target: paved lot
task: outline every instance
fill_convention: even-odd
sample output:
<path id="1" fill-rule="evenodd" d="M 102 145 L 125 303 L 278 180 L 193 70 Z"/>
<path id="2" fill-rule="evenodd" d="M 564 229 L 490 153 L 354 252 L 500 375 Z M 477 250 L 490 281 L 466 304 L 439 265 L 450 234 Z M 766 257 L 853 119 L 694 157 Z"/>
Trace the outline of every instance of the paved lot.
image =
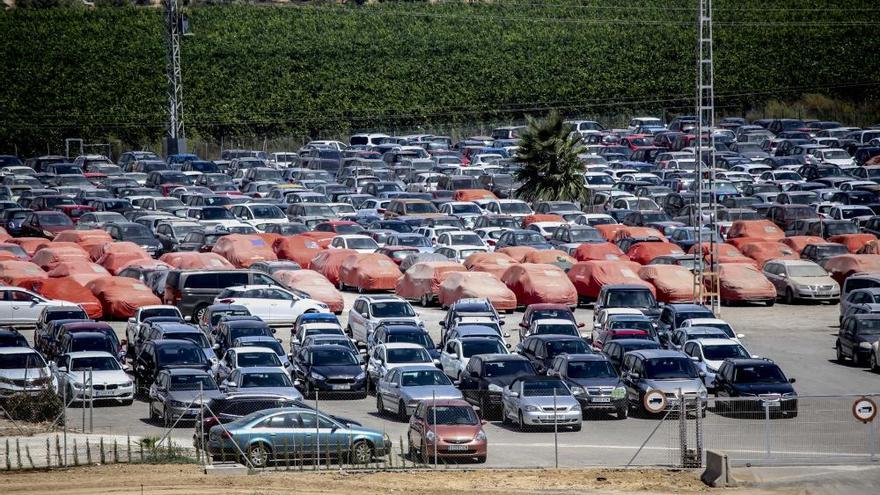
<path id="1" fill-rule="evenodd" d="M 834 362 L 833 346 L 838 314 L 838 306 L 820 305 L 777 305 L 771 308 L 761 306 L 723 307 L 721 317 L 730 322 L 738 332 L 746 334 L 743 343 L 753 353 L 776 360 L 788 375 L 797 379 L 795 387 L 801 396 L 816 396 L 880 392 L 880 376 L 862 368 L 841 365 Z M 609 464 L 614 465 L 625 464 L 658 423 L 654 419 L 631 418 L 621 421 L 607 417 L 597 417 L 586 420 L 581 432 L 561 432 L 558 437 L 560 466 Z M 485 426 L 490 440 L 489 466 L 552 466 L 554 462 L 554 436 L 552 432 L 521 432 L 504 427 L 498 422 Z M 138 435 L 163 435 L 162 427 L 148 423 L 146 403 L 136 402 L 130 407 L 97 407 L 93 418 L 95 432 Z M 405 438 L 406 424 L 395 419 L 377 415 L 373 395 L 363 400 L 332 400 L 320 402 L 321 409 L 336 415 L 352 418 L 368 426 L 386 430 L 397 445 L 400 438 Z M 660 427 L 636 462 L 641 465 L 674 462 L 672 447 L 678 444 L 677 422 L 670 421 Z M 755 424 L 718 417 L 711 413 L 707 425 L 712 425 L 712 431 L 724 432 L 725 438 L 754 434 Z M 435 308 L 425 310 L 417 308 L 435 340 L 439 340 L 439 321 L 445 313 Z M 182 440 L 192 438 L 191 426 L 175 428 L 171 435 Z M 506 328 L 513 332 L 522 314 L 518 312 L 506 316 Z M 577 320 L 590 324 L 593 311 L 581 308 L 576 312 Z M 82 409 L 68 409 L 72 424 L 82 424 Z M 278 335 L 286 349 L 289 345 L 289 331 L 279 330 Z M 346 294 L 346 309 L 350 306 L 356 295 Z M 117 332 L 124 333 L 124 324 L 116 321 Z M 827 442 L 834 442 L 834 432 L 829 430 Z M 797 435 L 787 427 L 778 430 Z M 509 341 L 515 346 L 517 339 L 514 334 Z M 742 441 L 743 449 L 748 449 L 749 442 Z M 827 415 L 844 414 L 828 410 Z"/>

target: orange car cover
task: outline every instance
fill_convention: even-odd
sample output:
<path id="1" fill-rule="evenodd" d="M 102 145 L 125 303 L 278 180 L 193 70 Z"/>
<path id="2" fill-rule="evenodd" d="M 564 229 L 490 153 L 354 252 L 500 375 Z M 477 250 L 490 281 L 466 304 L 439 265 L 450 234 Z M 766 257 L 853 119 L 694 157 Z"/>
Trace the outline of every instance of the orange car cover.
<path id="1" fill-rule="evenodd" d="M 506 272 L 509 267 L 518 263 L 515 259 L 501 252 L 496 251 L 491 253 L 475 253 L 467 257 L 464 261 L 464 266 L 470 271 L 490 273 L 500 280 L 502 275 Z"/>
<path id="2" fill-rule="evenodd" d="M 279 234 L 273 233 L 257 233 L 255 235 L 261 238 L 265 241 L 268 246 L 272 247 L 277 240 L 283 238 L 283 236 Z"/>
<path id="3" fill-rule="evenodd" d="M 720 263 L 718 267 L 719 295 L 721 301 L 727 302 L 754 301 L 774 302 L 777 295 L 776 288 L 764 275 L 761 271 L 752 265 L 740 263 Z M 712 290 L 708 286 L 712 279 L 706 278 L 707 290 Z"/>
<path id="4" fill-rule="evenodd" d="M 349 255 L 343 262 L 339 272 L 340 284 L 349 287 L 356 287 L 359 291 L 368 290 L 395 290 L 398 280 L 402 275 L 396 263 L 384 254 L 375 253 Z"/>
<path id="5" fill-rule="evenodd" d="M 311 269 L 319 273 L 336 286 L 340 280 L 340 271 L 343 261 L 351 255 L 357 254 L 357 251 L 349 249 L 328 249 L 317 251 L 317 255 L 310 262 Z"/>
<path id="6" fill-rule="evenodd" d="M 51 278 L 33 281 L 28 288 L 36 292 L 49 299 L 62 300 L 80 305 L 86 312 L 89 318 L 96 319 L 103 317 L 103 308 L 99 299 L 88 289 L 79 282 L 71 277 L 60 277 L 58 278 Z"/>
<path id="7" fill-rule="evenodd" d="M 626 254 L 634 262 L 645 265 L 658 256 L 671 255 L 675 255 L 686 254 L 678 245 L 667 242 L 639 242 L 630 247 Z"/>
<path id="8" fill-rule="evenodd" d="M 19 245 L 29 256 L 33 256 L 37 250 L 52 244 L 48 239 L 33 237 L 20 237 L 18 238 L 12 238 L 7 240 L 7 242 Z"/>
<path id="9" fill-rule="evenodd" d="M 828 243 L 822 237 L 814 236 L 790 236 L 782 239 L 781 242 L 792 249 L 799 254 L 800 254 L 807 245 L 812 244 L 823 244 Z"/>
<path id="10" fill-rule="evenodd" d="M 162 304 L 161 300 L 145 285 L 141 282 L 132 278 L 111 276 L 96 279 L 88 283 L 86 287 L 100 300 L 105 317 L 121 319 L 126 319 L 133 316 L 136 310 L 142 306 Z"/>
<path id="11" fill-rule="evenodd" d="M 536 248 L 531 247 L 527 246 L 510 246 L 512 247 L 507 247 L 496 250 L 497 253 L 505 254 L 516 261 L 522 263 L 525 259 L 528 254 L 536 251 Z"/>
<path id="12" fill-rule="evenodd" d="M 88 255 L 82 248 L 61 247 L 50 246 L 41 249 L 36 252 L 32 258 L 31 261 L 39 266 L 46 271 L 50 271 L 61 262 L 79 262 L 91 264 L 91 261 Z"/>
<path id="13" fill-rule="evenodd" d="M 473 201 L 487 199 L 497 199 L 496 195 L 490 191 L 483 189 L 458 189 L 453 194 L 453 201 Z"/>
<path id="14" fill-rule="evenodd" d="M 856 253 L 868 242 L 877 240 L 877 238 L 874 234 L 866 233 L 861 233 L 857 234 L 845 234 L 832 236 L 828 240 L 833 243 L 838 243 L 846 246 L 850 253 Z"/>
<path id="15" fill-rule="evenodd" d="M 880 241 L 876 240 L 867 242 L 859 251 L 858 254 L 880 254 Z"/>
<path id="16" fill-rule="evenodd" d="M 784 232 L 775 224 L 768 220 L 738 220 L 733 222 L 727 233 L 727 240 L 746 237 L 769 241 L 781 241 L 785 236 Z"/>
<path id="17" fill-rule="evenodd" d="M 104 244 L 102 249 L 103 253 L 96 262 L 106 268 L 111 274 L 115 275 L 132 262 L 138 260 L 151 259 L 150 255 L 142 248 L 138 245 L 131 242 L 124 241 Z"/>
<path id="18" fill-rule="evenodd" d="M 226 269 L 235 268 L 235 266 L 222 256 L 216 253 L 210 252 L 205 253 L 197 252 L 175 252 L 162 255 L 159 259 L 159 261 L 167 264 L 174 268 L 181 269 Z"/>
<path id="19" fill-rule="evenodd" d="M 574 258 L 578 261 L 604 260 L 609 261 L 629 261 L 629 257 L 624 253 L 614 244 L 610 242 L 602 242 L 598 243 L 583 243 L 574 251 Z"/>
<path id="20" fill-rule="evenodd" d="M 221 237 L 213 247 L 212 252 L 216 253 L 224 257 L 236 267 L 241 268 L 246 268 L 255 262 L 260 261 L 275 261 L 278 259 L 270 244 L 258 235 L 231 234 Z"/>
<path id="21" fill-rule="evenodd" d="M 565 220 L 562 216 L 554 214 L 533 214 L 527 216 L 523 218 L 522 223 L 522 228 L 526 228 L 530 224 L 538 222 L 565 222 Z"/>
<path id="22" fill-rule="evenodd" d="M 24 280 L 34 278 L 48 278 L 47 273 L 37 265 L 31 262 L 14 260 L 8 260 L 4 261 L 0 261 L 0 282 L 6 285 L 17 285 Z"/>
<path id="23" fill-rule="evenodd" d="M 56 235 L 54 239 L 55 242 L 72 242 L 81 245 L 84 243 L 93 243 L 97 242 L 106 243 L 114 242 L 112 238 L 106 231 L 98 229 L 92 229 L 90 230 L 65 230 Z"/>
<path id="24" fill-rule="evenodd" d="M 311 268 L 311 262 L 316 255 L 322 251 L 322 248 L 317 241 L 313 238 L 300 235 L 280 238 L 273 245 L 273 249 L 279 259 L 290 260 L 296 262 L 303 268 Z"/>
<path id="25" fill-rule="evenodd" d="M 637 237 L 642 238 L 653 237 L 665 242 L 669 240 L 660 232 L 656 229 L 649 227 L 627 226 L 624 225 L 623 228 L 619 229 L 615 232 L 613 241 L 615 242 L 623 239 Z"/>
<path id="26" fill-rule="evenodd" d="M 657 300 L 666 303 L 689 303 L 694 301 L 694 275 L 687 267 L 675 265 L 647 265 L 641 267 L 638 272 L 640 278 L 654 286 Z"/>
<path id="27" fill-rule="evenodd" d="M 576 260 L 563 251 L 556 249 L 551 249 L 547 250 L 537 250 L 527 253 L 522 262 L 529 263 L 544 263 L 551 264 L 566 263 L 570 265 L 576 263 Z"/>
<path id="28" fill-rule="evenodd" d="M 0 228 L 0 242 L 8 242 L 8 240 L 12 238 L 11 237 L 8 233 L 5 228 L 1 227 Z"/>
<path id="29" fill-rule="evenodd" d="M 640 278 L 638 272 L 640 268 L 640 264 L 630 261 L 601 261 L 595 260 L 578 262 L 568 271 L 568 278 L 576 289 L 579 299 L 591 301 L 596 299 L 603 285 L 612 284 L 632 284 L 645 286 L 654 291 L 654 287 Z"/>
<path id="30" fill-rule="evenodd" d="M 715 263 L 745 263 L 757 266 L 755 260 L 746 256 L 734 245 L 725 243 L 715 243 Z M 706 263 L 710 262 L 710 244 L 702 244 L 702 251 Z M 693 245 L 688 252 L 690 254 L 696 254 L 698 245 Z"/>
<path id="31" fill-rule="evenodd" d="M 491 273 L 483 272 L 453 272 L 448 274 L 440 285 L 438 295 L 439 304 L 445 309 L 460 299 L 469 298 L 487 298 L 497 311 L 513 311 L 517 306 L 517 299 L 515 293 Z"/>
<path id="32" fill-rule="evenodd" d="M 24 261 L 23 259 L 13 253 L 8 251 L 0 250 L 0 260 L 20 260 Z"/>
<path id="33" fill-rule="evenodd" d="M 53 269 L 48 272 L 48 276 L 54 278 L 60 278 L 64 277 L 72 280 L 84 286 L 89 282 L 97 278 L 105 277 L 111 275 L 103 266 L 94 263 L 78 261 L 79 262 L 69 262 L 65 261 L 57 264 Z"/>
<path id="34" fill-rule="evenodd" d="M 576 306 L 578 301 L 578 294 L 574 286 L 568 278 L 563 270 L 554 265 L 523 263 L 510 266 L 500 280 L 516 295 L 518 307 L 536 303 L 548 303 L 565 304 L 569 306 Z"/>
<path id="35" fill-rule="evenodd" d="M 800 259 L 799 255 L 791 248 L 780 242 L 770 241 L 758 241 L 745 244 L 741 248 L 743 254 L 755 260 L 760 269 L 767 261 L 775 259 L 783 259 L 796 260 Z"/>
<path id="36" fill-rule="evenodd" d="M 594 226 L 607 241 L 612 242 L 614 241 L 618 232 L 625 229 L 627 227 L 622 224 L 603 224 L 599 225 Z"/>
<path id="37" fill-rule="evenodd" d="M 290 288 L 300 290 L 309 294 L 313 299 L 327 304 L 331 312 L 339 315 L 343 310 L 344 306 L 344 302 L 342 294 L 328 279 L 321 274 L 313 270 L 281 270 L 277 271 L 272 275 L 280 282 Z"/>
<path id="38" fill-rule="evenodd" d="M 422 262 L 414 265 L 408 269 L 398 281 L 395 292 L 402 298 L 427 302 L 433 300 L 439 293 L 440 286 L 447 276 L 454 272 L 463 272 L 468 271 L 463 265 L 455 262 Z"/>
<path id="39" fill-rule="evenodd" d="M 823 268 L 842 286 L 845 279 L 854 274 L 866 272 L 876 272 L 880 271 L 880 255 L 872 254 L 849 254 L 831 257 L 823 262 Z"/>

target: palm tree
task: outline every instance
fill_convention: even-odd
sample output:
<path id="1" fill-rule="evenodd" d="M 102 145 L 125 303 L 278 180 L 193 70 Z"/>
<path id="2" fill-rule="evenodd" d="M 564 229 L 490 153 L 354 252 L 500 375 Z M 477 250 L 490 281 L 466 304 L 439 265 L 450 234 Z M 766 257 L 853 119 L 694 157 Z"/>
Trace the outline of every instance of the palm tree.
<path id="1" fill-rule="evenodd" d="M 541 200 L 550 201 L 556 200 L 580 202 L 583 207 L 589 204 L 590 191 L 586 186 L 584 177 L 585 165 L 577 158 L 584 150 L 580 134 L 569 131 L 558 112 L 554 111 L 543 121 L 527 116 L 528 126 L 520 135 L 520 145 L 515 160 L 524 165 L 516 173 L 516 179 L 522 184 L 517 190 L 517 197 L 530 202 Z"/>

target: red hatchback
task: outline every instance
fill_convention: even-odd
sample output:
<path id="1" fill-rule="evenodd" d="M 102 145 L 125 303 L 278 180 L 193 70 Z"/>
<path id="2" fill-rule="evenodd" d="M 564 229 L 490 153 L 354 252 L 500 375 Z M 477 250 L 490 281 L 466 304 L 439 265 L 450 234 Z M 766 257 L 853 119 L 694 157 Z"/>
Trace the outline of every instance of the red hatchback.
<path id="1" fill-rule="evenodd" d="M 482 427 L 485 422 L 481 420 L 474 409 L 468 402 L 459 399 L 429 400 L 420 403 L 411 417 L 407 433 L 410 457 L 426 463 L 435 458 L 473 459 L 480 463 L 485 462 L 487 455 L 487 437 Z"/>

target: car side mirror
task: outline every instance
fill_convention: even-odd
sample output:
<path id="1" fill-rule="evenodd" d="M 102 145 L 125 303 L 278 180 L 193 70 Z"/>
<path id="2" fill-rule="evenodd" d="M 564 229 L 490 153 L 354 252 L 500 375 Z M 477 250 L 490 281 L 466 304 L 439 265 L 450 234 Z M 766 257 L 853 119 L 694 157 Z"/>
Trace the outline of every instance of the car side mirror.
<path id="1" fill-rule="evenodd" d="M 369 318 L 369 316 L 367 312 L 363 312 L 361 313 L 360 313 L 362 317 L 367 318 Z"/>
<path id="2" fill-rule="evenodd" d="M 699 372 L 699 376 L 700 378 L 704 378 L 706 377 L 706 373 L 702 371 Z"/>
<path id="3" fill-rule="evenodd" d="M 218 344 L 213 344 L 212 347 L 213 350 L 218 351 L 219 351 L 220 347 L 220 345 Z"/>
<path id="4" fill-rule="evenodd" d="M 788 382 L 792 384 L 796 382 L 796 379 L 794 378 L 789 378 Z"/>
<path id="5" fill-rule="evenodd" d="M 691 360 L 695 362 L 700 362 L 701 360 L 702 359 L 698 356 L 691 356 Z"/>
<path id="6" fill-rule="evenodd" d="M 68 371 L 67 367 L 61 366 L 62 367 L 57 367 L 57 371 L 62 373 L 66 373 Z"/>
<path id="7" fill-rule="evenodd" d="M 519 397 L 519 393 L 517 392 L 511 391 L 510 393 L 509 391 L 509 396 L 515 398 Z"/>
<path id="8" fill-rule="evenodd" d="M 593 324 L 593 328 L 598 330 L 598 329 L 602 328 L 601 327 L 600 323 L 597 322 Z"/>
<path id="9" fill-rule="evenodd" d="M 745 338 L 745 335 L 740 333 L 741 334 L 736 334 L 736 336 L 738 339 L 742 339 Z"/>

